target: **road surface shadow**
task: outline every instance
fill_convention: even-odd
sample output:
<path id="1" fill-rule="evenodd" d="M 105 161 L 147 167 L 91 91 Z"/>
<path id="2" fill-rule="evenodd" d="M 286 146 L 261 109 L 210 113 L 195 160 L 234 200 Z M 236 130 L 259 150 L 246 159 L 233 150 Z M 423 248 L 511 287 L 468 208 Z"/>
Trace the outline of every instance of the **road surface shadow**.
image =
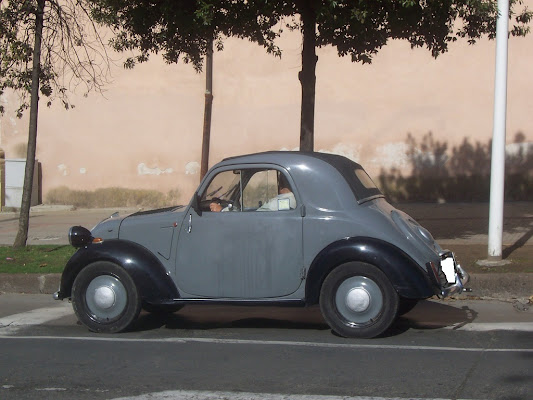
<path id="1" fill-rule="evenodd" d="M 411 329 L 422 330 L 427 330 L 447 328 L 458 329 L 476 320 L 478 313 L 467 306 L 463 306 L 460 308 L 442 302 L 432 301 L 421 301 L 415 308 L 408 313 L 398 318 L 397 320 L 385 335 L 392 336 L 399 334 Z"/>
<path id="2" fill-rule="evenodd" d="M 503 259 L 507 259 L 513 252 L 522 247 L 533 237 L 533 229 L 532 229 L 527 232 L 521 237 L 513 244 L 502 251 L 502 257 Z"/>
<path id="3" fill-rule="evenodd" d="M 142 312 L 137 321 L 130 331 L 139 332 L 159 329 L 184 330 L 246 329 L 277 330 L 283 329 L 296 330 L 330 330 L 329 326 L 325 323 L 318 306 L 305 308 L 263 307 L 210 306 L 206 305 L 190 305 L 175 313 L 169 314 L 154 314 Z M 412 329 L 422 330 L 437 329 L 448 327 L 458 328 L 475 320 L 478 314 L 467 306 L 460 308 L 434 301 L 422 301 L 412 310 L 403 316 L 399 317 L 393 325 L 383 336 L 395 336 Z"/>
<path id="4" fill-rule="evenodd" d="M 212 305 L 190 305 L 175 313 L 169 314 L 154 314 L 142 312 L 132 331 L 142 331 L 162 328 L 186 330 L 207 330 L 236 328 L 241 329 L 296 329 L 319 330 L 329 329 L 322 317 L 318 307 L 302 308 L 268 307 L 247 307 Z"/>

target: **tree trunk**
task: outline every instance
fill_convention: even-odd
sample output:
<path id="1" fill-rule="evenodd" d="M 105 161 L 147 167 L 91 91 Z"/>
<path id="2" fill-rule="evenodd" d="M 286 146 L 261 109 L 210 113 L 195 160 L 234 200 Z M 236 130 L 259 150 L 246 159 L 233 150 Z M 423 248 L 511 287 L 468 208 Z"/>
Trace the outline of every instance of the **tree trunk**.
<path id="1" fill-rule="evenodd" d="M 301 1 L 300 14 L 303 25 L 302 29 L 303 37 L 302 64 L 302 69 L 299 75 L 302 90 L 301 111 L 300 150 L 301 151 L 314 151 L 314 125 L 315 97 L 316 75 L 315 76 L 317 58 L 316 53 L 316 14 L 310 1 Z"/>
<path id="2" fill-rule="evenodd" d="M 37 6 L 33 57 L 32 80 L 28 143 L 23 191 L 19 220 L 19 228 L 13 247 L 22 247 L 26 246 L 29 224 L 29 215 L 30 211 L 36 150 L 37 127 L 38 115 L 39 87 L 40 67 L 41 47 L 44 18 L 44 14 L 45 0 L 37 0 Z"/>
<path id="3" fill-rule="evenodd" d="M 201 161 L 200 182 L 203 178 L 208 170 L 210 143 L 211 116 L 212 114 L 213 90 L 212 86 L 213 78 L 213 42 L 211 41 L 207 50 L 206 57 L 206 87 L 205 96 L 204 117 Z"/>

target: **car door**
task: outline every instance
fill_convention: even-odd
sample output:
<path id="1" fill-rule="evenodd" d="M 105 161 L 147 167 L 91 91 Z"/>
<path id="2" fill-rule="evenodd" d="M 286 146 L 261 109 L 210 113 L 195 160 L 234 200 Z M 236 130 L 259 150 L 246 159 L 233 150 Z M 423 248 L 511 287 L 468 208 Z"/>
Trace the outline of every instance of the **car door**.
<path id="1" fill-rule="evenodd" d="M 199 196 L 199 206 L 202 210 L 200 215 L 190 207 L 179 235 L 176 262 L 176 281 L 181 292 L 191 296 L 249 299 L 281 297 L 289 295 L 298 289 L 302 281 L 303 258 L 302 243 L 302 215 L 293 188 L 291 194 L 281 195 L 277 193 L 280 180 L 292 183 L 286 171 L 271 167 L 250 166 L 212 172 L 210 182 Z M 213 212 L 215 202 L 222 208 L 221 212 Z"/>

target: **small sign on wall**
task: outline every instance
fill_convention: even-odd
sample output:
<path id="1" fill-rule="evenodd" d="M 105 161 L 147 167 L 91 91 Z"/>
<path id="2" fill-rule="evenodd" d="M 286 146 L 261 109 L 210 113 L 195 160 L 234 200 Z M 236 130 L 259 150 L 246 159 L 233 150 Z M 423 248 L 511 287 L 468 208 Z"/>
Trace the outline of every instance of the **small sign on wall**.
<path id="1" fill-rule="evenodd" d="M 23 190 L 26 161 L 25 159 L 5 159 L 5 207 L 21 208 Z M 39 177 L 39 164 L 36 159 L 35 163 L 32 193 L 30 206 L 34 206 L 39 204 L 39 190 L 40 186 Z"/>

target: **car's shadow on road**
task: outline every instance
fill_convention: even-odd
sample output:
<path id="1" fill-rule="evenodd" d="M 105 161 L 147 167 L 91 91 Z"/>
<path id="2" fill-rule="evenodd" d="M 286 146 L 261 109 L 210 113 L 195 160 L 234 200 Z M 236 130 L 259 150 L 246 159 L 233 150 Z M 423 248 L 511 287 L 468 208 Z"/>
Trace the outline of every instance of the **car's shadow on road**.
<path id="1" fill-rule="evenodd" d="M 408 313 L 399 317 L 389 330 L 383 336 L 395 336 L 400 334 L 409 330 L 430 330 L 446 328 L 458 329 L 476 320 L 478 312 L 466 306 L 455 306 L 451 303 L 444 301 L 423 301 L 419 302 L 415 308 Z"/>
<path id="2" fill-rule="evenodd" d="M 325 323 L 318 306 L 306 308 L 253 307 L 190 305 L 185 307 L 178 312 L 169 314 L 155 314 L 142 312 L 137 321 L 130 331 L 139 332 L 161 329 L 180 330 L 201 330 L 205 331 L 226 329 L 231 330 L 253 330 L 257 329 L 266 330 L 330 330 L 329 326 Z M 428 330 L 444 328 L 458 328 L 475 320 L 477 315 L 475 311 L 465 306 L 461 308 L 437 301 L 421 301 L 412 311 L 400 317 L 382 337 L 397 336 L 409 330 Z"/>
<path id="3" fill-rule="evenodd" d="M 142 313 L 132 331 L 143 331 L 163 328 L 179 330 L 204 330 L 227 329 L 235 328 L 240 329 L 299 329 L 320 330 L 329 329 L 322 318 L 318 307 L 302 308 L 256 307 L 247 307 L 208 305 L 190 305 L 175 313 L 170 314 Z"/>

